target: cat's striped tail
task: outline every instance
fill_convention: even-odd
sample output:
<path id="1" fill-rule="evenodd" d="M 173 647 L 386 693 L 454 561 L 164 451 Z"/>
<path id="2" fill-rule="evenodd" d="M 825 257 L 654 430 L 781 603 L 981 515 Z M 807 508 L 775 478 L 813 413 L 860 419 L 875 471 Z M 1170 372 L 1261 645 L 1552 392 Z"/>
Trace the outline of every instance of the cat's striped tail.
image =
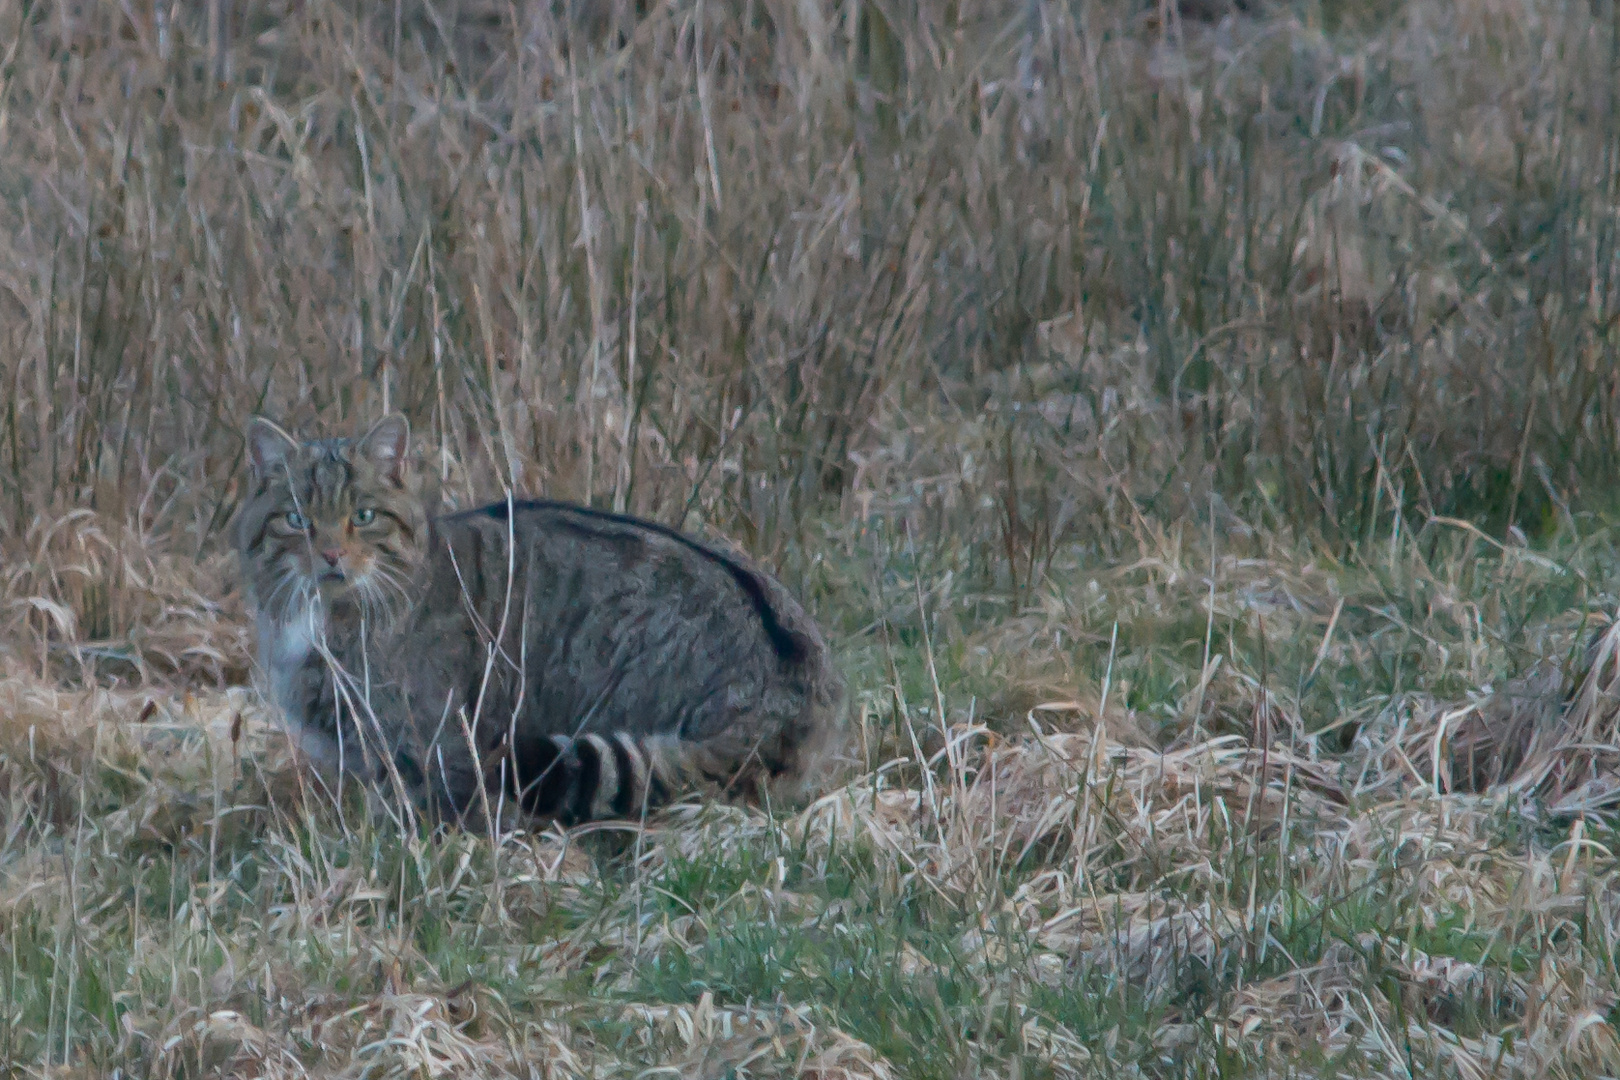
<path id="1" fill-rule="evenodd" d="M 501 789 L 527 813 L 557 820 L 566 825 L 611 818 L 634 819 L 683 792 L 703 786 L 732 790 L 754 783 L 763 770 L 756 755 L 666 735 L 634 735 L 623 731 L 603 734 L 519 736 L 509 751 L 486 763 L 487 775 L 498 769 Z"/>

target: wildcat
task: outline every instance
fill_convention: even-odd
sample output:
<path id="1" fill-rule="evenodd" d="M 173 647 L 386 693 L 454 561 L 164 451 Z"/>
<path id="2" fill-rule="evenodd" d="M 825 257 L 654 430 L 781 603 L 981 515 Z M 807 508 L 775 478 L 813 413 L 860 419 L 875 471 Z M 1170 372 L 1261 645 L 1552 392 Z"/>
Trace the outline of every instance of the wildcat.
<path id="1" fill-rule="evenodd" d="M 268 689 L 302 745 L 317 762 L 402 789 L 444 819 L 486 822 L 499 806 L 569 823 L 637 815 L 696 785 L 747 797 L 764 785 L 791 794 L 801 786 L 835 727 L 844 687 L 816 624 L 778 582 L 748 561 L 653 522 L 554 501 L 509 501 L 438 516 L 410 452 L 408 422 L 392 413 L 359 438 L 301 441 L 260 417 L 247 428 L 250 486 L 235 529 Z"/>

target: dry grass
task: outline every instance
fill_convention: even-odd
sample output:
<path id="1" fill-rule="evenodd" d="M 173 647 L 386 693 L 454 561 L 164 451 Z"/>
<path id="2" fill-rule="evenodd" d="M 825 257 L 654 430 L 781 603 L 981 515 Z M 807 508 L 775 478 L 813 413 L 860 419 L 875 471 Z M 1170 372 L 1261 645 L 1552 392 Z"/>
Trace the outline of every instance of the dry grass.
<path id="1" fill-rule="evenodd" d="M 1569 1077 L 1620 1076 L 1620 910 L 1615 861 L 1620 673 L 1610 483 L 1620 459 L 1619 21 L 1610 0 L 1300 0 L 1259 6 L 733 0 L 591 5 L 286 2 L 116 5 L 0 0 L 0 1056 L 4 1076 Z M 251 646 L 222 535 L 240 494 L 243 418 L 260 409 L 298 426 L 349 429 L 403 408 L 452 503 L 535 490 L 725 533 L 778 566 L 832 631 L 856 692 L 843 771 L 819 800 L 769 813 L 683 805 L 645 828 L 418 838 L 308 788 L 249 681 Z"/>

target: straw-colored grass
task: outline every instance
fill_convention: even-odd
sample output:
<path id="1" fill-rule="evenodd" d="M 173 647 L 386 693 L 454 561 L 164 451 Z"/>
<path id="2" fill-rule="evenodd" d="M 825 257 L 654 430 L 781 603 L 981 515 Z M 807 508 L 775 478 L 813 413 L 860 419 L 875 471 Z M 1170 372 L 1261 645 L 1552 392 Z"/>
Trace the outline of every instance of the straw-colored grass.
<path id="1" fill-rule="evenodd" d="M 1620 907 L 1613 821 L 1620 802 L 1620 662 L 1612 485 L 1620 455 L 1620 18 L 1610 0 L 1318 0 L 1233 4 L 756 0 L 564 4 L 0 0 L 0 1075 L 40 1077 L 1548 1077 L 1620 1077 Z M 301 772 L 252 681 L 252 642 L 224 535 L 242 490 L 242 421 L 261 410 L 303 429 L 347 430 L 402 408 L 451 504 L 540 492 L 725 534 L 778 568 L 827 627 L 854 690 L 841 758 L 806 806 L 679 805 L 638 825 L 428 836 L 405 832 L 354 789 L 330 795 Z"/>

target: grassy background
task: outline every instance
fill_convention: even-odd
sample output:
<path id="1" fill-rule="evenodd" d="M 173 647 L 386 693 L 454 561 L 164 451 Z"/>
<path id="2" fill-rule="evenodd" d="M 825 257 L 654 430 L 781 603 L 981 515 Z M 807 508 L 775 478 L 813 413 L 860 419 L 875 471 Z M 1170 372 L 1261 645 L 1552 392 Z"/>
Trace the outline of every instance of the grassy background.
<path id="1" fill-rule="evenodd" d="M 1611 483 L 1620 456 L 1620 20 L 1612 0 L 1402 0 L 1173 5 L 736 0 L 604 4 L 0 2 L 0 1062 L 10 1075 L 1022 1076 L 1587 1076 L 1620 1074 L 1620 901 L 1613 871 L 1613 695 L 1559 711 L 1590 629 L 1615 607 Z M 830 629 L 854 688 L 848 747 L 821 802 L 768 815 L 690 806 L 629 831 L 420 840 L 306 790 L 248 681 L 251 643 L 223 543 L 243 477 L 242 421 L 259 410 L 305 430 L 346 430 L 402 408 L 452 503 L 538 491 L 728 536 L 777 567 Z"/>

